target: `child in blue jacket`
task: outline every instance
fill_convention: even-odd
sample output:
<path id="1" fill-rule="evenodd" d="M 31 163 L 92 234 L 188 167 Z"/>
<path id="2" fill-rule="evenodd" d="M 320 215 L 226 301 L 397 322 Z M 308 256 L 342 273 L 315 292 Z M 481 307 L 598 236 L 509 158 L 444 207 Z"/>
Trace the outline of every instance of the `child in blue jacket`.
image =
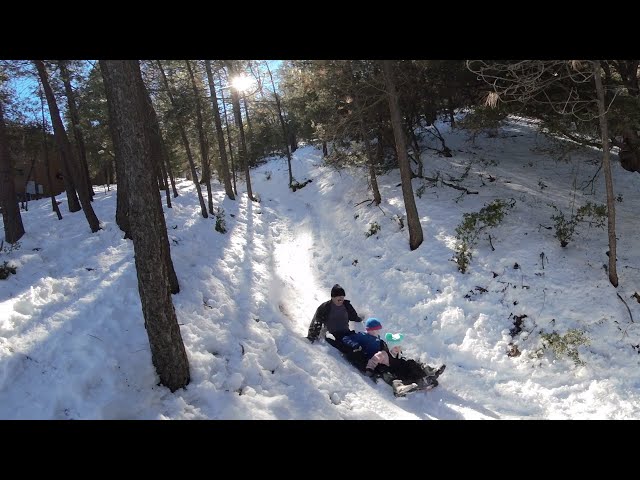
<path id="1" fill-rule="evenodd" d="M 404 336 L 400 333 L 398 334 L 386 333 L 385 338 L 389 344 L 380 338 L 382 323 L 376 318 L 369 318 L 365 323 L 366 333 L 359 332 L 343 337 L 342 343 L 353 351 L 345 354 L 348 360 L 368 376 L 374 379 L 381 376 L 385 382 L 392 386 L 396 395 L 403 394 L 415 388 L 427 386 L 437 386 L 437 379 L 447 366 L 443 365 L 438 369 L 401 357 L 401 342 Z"/>

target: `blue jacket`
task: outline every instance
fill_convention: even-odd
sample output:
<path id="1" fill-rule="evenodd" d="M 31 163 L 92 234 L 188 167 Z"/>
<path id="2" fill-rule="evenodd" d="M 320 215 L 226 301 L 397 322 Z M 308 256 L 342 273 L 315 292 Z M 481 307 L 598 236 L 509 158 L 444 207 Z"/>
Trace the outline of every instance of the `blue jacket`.
<path id="1" fill-rule="evenodd" d="M 361 332 L 359 332 L 343 337 L 342 342 L 346 345 L 353 349 L 355 349 L 361 346 L 367 360 L 369 359 L 378 352 L 382 350 L 386 350 L 386 346 L 385 342 L 376 336 Z"/>

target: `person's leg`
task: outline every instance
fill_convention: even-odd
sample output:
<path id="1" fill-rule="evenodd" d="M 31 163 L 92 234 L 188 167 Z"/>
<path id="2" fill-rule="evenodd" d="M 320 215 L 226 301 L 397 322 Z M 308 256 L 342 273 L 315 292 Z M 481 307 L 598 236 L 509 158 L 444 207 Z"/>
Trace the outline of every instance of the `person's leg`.
<path id="1" fill-rule="evenodd" d="M 444 364 L 437 369 L 434 368 L 426 364 L 422 364 L 422 367 L 427 377 L 432 377 L 437 378 L 443 373 L 446 368 L 446 364 Z"/>
<path id="2" fill-rule="evenodd" d="M 336 332 L 332 333 L 335 339 L 334 341 L 330 343 L 333 346 L 343 353 L 348 353 L 352 352 L 352 348 L 342 343 L 342 339 L 346 336 L 356 332 L 350 331 L 344 331 L 342 332 Z M 329 338 L 327 336 L 327 341 Z"/>
<path id="3" fill-rule="evenodd" d="M 355 352 L 351 350 L 344 353 L 344 357 L 361 372 L 365 372 L 367 362 L 367 358 L 362 350 Z"/>
<path id="4" fill-rule="evenodd" d="M 339 350 L 342 351 L 343 344 L 341 342 L 327 336 L 325 339 L 330 345 Z"/>

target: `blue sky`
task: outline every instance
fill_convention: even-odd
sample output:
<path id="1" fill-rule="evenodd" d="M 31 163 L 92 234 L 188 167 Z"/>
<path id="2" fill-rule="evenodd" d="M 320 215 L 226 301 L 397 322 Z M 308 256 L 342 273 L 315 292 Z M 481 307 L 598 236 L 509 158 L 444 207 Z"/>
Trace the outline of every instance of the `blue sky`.
<path id="1" fill-rule="evenodd" d="M 40 103 L 37 94 L 39 83 L 35 74 L 34 68 L 34 76 L 10 77 L 7 86 L 10 93 L 11 100 L 17 103 L 20 111 L 29 118 L 32 118 L 39 123 L 41 122 Z M 268 60 L 274 78 L 274 82 L 278 87 L 278 79 L 277 70 L 282 64 L 283 60 Z M 58 99 L 58 106 L 63 114 L 66 110 L 66 99 Z M 86 60 L 85 66 L 90 69 L 97 60 Z M 45 114 L 47 123 L 50 124 L 50 120 L 45 98 Z M 8 118 L 11 118 L 11 112 L 7 111 Z M 269 89 L 271 88 L 269 82 Z"/>

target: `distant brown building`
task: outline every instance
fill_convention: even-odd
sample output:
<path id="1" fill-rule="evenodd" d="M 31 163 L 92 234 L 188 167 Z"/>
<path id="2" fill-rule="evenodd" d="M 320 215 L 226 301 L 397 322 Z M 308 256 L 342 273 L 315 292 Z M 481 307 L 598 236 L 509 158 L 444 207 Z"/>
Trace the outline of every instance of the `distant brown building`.
<path id="1" fill-rule="evenodd" d="M 56 151 L 48 152 L 51 177 L 51 185 L 49 185 L 43 152 L 38 152 L 35 157 L 30 159 L 22 155 L 13 158 L 14 170 L 14 181 L 16 193 L 22 199 L 25 193 L 29 193 L 32 197 L 49 196 L 52 194 L 57 195 L 65 190 L 62 173 L 61 160 Z"/>

